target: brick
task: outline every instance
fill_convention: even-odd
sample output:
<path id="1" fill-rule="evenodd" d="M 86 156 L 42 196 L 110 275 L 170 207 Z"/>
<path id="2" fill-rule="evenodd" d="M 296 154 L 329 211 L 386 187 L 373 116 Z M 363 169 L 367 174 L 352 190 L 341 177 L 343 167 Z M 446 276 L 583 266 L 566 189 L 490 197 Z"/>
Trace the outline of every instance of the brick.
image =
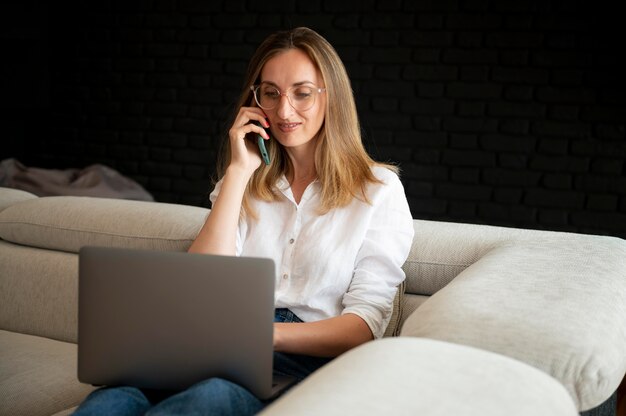
<path id="1" fill-rule="evenodd" d="M 403 97 L 413 96 L 413 87 L 411 83 L 406 81 L 371 80 L 364 85 L 363 94 L 371 96 Z"/>
<path id="2" fill-rule="evenodd" d="M 426 30 L 441 29 L 444 27 L 444 15 L 437 13 L 419 13 L 416 18 L 417 20 L 417 28 L 422 30 Z"/>
<path id="3" fill-rule="evenodd" d="M 424 31 L 420 32 L 414 31 L 409 31 L 401 33 L 401 43 L 412 46 L 433 48 L 436 47 L 441 47 L 452 46 L 454 39 L 454 33 L 445 31 Z"/>
<path id="4" fill-rule="evenodd" d="M 523 203 L 533 206 L 557 208 L 577 209 L 581 209 L 584 207 L 585 199 L 585 193 L 580 192 L 565 190 L 528 189 Z"/>
<path id="5" fill-rule="evenodd" d="M 479 65 L 465 65 L 461 67 L 459 79 L 463 81 L 473 81 L 486 82 L 489 80 L 489 76 L 490 70 L 489 66 Z"/>
<path id="6" fill-rule="evenodd" d="M 426 148 L 442 148 L 446 146 L 448 141 L 446 132 L 429 132 L 423 131 L 417 132 L 412 130 L 408 132 L 401 132 L 396 134 L 395 143 L 402 145 L 410 145 L 416 148 L 420 151 Z"/>
<path id="7" fill-rule="evenodd" d="M 344 15 L 338 15 L 334 17 L 333 23 L 334 27 L 341 29 L 358 29 L 360 24 L 360 16 L 356 14 L 348 14 Z M 362 33 L 362 36 L 366 38 L 369 42 L 369 34 Z M 340 32 L 336 34 L 340 37 Z"/>
<path id="8" fill-rule="evenodd" d="M 547 84 L 549 79 L 549 71 L 545 69 L 530 67 L 521 68 L 499 67 L 492 67 L 492 80 L 498 82 L 506 83 L 538 85 Z"/>
<path id="9" fill-rule="evenodd" d="M 572 188 L 573 176 L 569 174 L 557 173 L 546 173 L 543 178 L 542 182 L 545 187 L 549 189 L 562 189 L 566 190 Z"/>
<path id="10" fill-rule="evenodd" d="M 512 117 L 525 119 L 528 118 L 541 118 L 545 117 L 546 111 L 546 105 L 533 102 L 529 103 L 507 102 L 502 102 L 495 101 L 488 103 L 487 110 L 488 115 L 500 117 Z"/>
<path id="11" fill-rule="evenodd" d="M 480 167 L 491 166 L 495 166 L 495 157 L 494 153 L 477 150 L 466 150 L 446 149 L 443 154 L 442 163 L 446 165 L 457 166 L 475 166 Z"/>
<path id="12" fill-rule="evenodd" d="M 569 153 L 569 144 L 570 140 L 566 139 L 560 139 L 546 138 L 539 141 L 538 152 L 543 154 L 552 155 L 565 155 Z"/>
<path id="13" fill-rule="evenodd" d="M 525 154 L 515 153 L 500 153 L 498 156 L 498 166 L 503 168 L 520 169 L 524 169 L 528 167 L 529 156 Z"/>
<path id="14" fill-rule="evenodd" d="M 530 125 L 529 121 L 525 120 L 515 119 L 510 119 L 506 120 L 501 120 L 499 124 L 499 131 L 504 134 L 521 135 L 527 135 L 530 129 Z"/>
<path id="15" fill-rule="evenodd" d="M 381 28 L 382 29 L 411 29 L 414 25 L 414 15 L 406 13 L 374 13 L 370 14 L 366 14 L 362 16 L 361 23 L 362 28 L 367 29 Z M 334 3 L 342 3 L 340 2 L 334 1 Z"/>
<path id="16" fill-rule="evenodd" d="M 146 134 L 146 144 L 152 147 L 182 148 L 186 147 L 188 143 L 186 134 L 174 132 L 167 132 L 147 131 Z"/>
<path id="17" fill-rule="evenodd" d="M 421 198 L 409 198 L 409 201 L 414 218 L 420 218 L 420 215 L 426 214 L 427 215 L 437 215 L 444 214 L 447 209 L 447 201 L 441 199 L 420 197 Z"/>
<path id="18" fill-rule="evenodd" d="M 493 194 L 493 200 L 498 203 L 511 204 L 517 204 L 522 201 L 523 192 L 521 189 L 515 188 L 511 188 L 499 187 L 494 189 Z"/>
<path id="19" fill-rule="evenodd" d="M 394 31 L 380 30 L 375 30 L 372 35 L 372 40 L 371 44 L 375 46 L 388 46 L 390 47 L 397 46 L 399 43 L 400 36 L 398 32 Z M 410 58 L 410 52 L 409 55 Z"/>
<path id="20" fill-rule="evenodd" d="M 181 148 L 183 149 L 175 149 L 172 154 L 172 160 L 177 163 L 188 164 L 196 164 L 205 165 L 211 162 L 210 158 L 210 154 L 207 150 L 193 149 Z"/>
<path id="21" fill-rule="evenodd" d="M 574 50 L 558 50 L 552 49 L 548 51 L 537 49 L 531 53 L 530 60 L 531 65 L 539 67 L 560 68 L 571 68 L 590 67 L 593 65 L 593 61 L 591 53 L 586 53 L 578 49 Z"/>
<path id="22" fill-rule="evenodd" d="M 209 45 L 219 42 L 220 31 L 210 28 L 212 29 L 186 29 L 178 31 L 178 41 L 190 43 L 196 43 L 205 45 Z"/>
<path id="23" fill-rule="evenodd" d="M 517 13 L 515 14 L 509 14 L 505 15 L 503 25 L 504 27 L 517 30 L 526 29 L 531 29 L 533 24 L 533 15 L 528 13 Z"/>
<path id="24" fill-rule="evenodd" d="M 407 47 L 395 47 L 391 48 L 387 47 L 380 47 L 374 46 L 362 51 L 361 60 L 366 63 L 406 63 L 411 61 L 412 49 Z"/>
<path id="25" fill-rule="evenodd" d="M 618 195 L 600 194 L 592 194 L 587 197 L 587 201 L 586 208 L 592 211 L 599 211 L 610 212 L 617 211 L 619 200 Z"/>
<path id="26" fill-rule="evenodd" d="M 531 86 L 523 86 L 518 85 L 514 86 L 507 86 L 504 91 L 504 98 L 508 100 L 515 101 L 528 101 L 532 100 L 534 94 L 535 88 Z"/>
<path id="27" fill-rule="evenodd" d="M 502 15 L 491 13 L 469 13 L 466 12 L 462 13 L 453 13 L 448 15 L 446 21 L 446 27 L 454 29 L 477 29 L 482 30 L 495 29 L 501 26 L 502 22 Z"/>
<path id="28" fill-rule="evenodd" d="M 565 69 L 557 69 L 553 70 L 551 78 L 552 84 L 556 85 L 573 86 L 579 86 L 583 84 L 584 80 L 584 76 L 585 72 L 579 69 L 572 69 L 569 68 Z"/>
<path id="29" fill-rule="evenodd" d="M 535 148 L 537 143 L 537 139 L 531 136 L 515 136 L 500 134 L 485 134 L 480 136 L 480 144 L 483 149 L 497 151 L 521 153 L 531 153 Z"/>
<path id="30" fill-rule="evenodd" d="M 499 63 L 505 66 L 511 66 L 524 67 L 528 65 L 529 59 L 529 52 L 526 50 L 499 50 Z"/>
<path id="31" fill-rule="evenodd" d="M 403 65 L 385 65 L 376 67 L 374 71 L 374 77 L 378 79 L 391 80 L 395 80 L 399 79 L 402 71 Z"/>
<path id="32" fill-rule="evenodd" d="M 583 106 L 580 119 L 584 121 L 607 122 L 612 122 L 626 120 L 626 106 L 616 106 L 594 105 L 592 106 Z"/>
<path id="33" fill-rule="evenodd" d="M 459 116 L 475 117 L 480 116 L 484 116 L 486 107 L 485 103 L 474 101 L 469 101 L 465 102 L 457 102 L 457 111 Z"/>
<path id="34" fill-rule="evenodd" d="M 497 63 L 497 51 L 489 49 L 457 49 L 449 48 L 443 51 L 442 61 L 447 64 L 493 64 Z"/>
<path id="35" fill-rule="evenodd" d="M 598 138 L 611 140 L 622 141 L 626 140 L 626 127 L 624 123 L 618 124 L 599 123 L 594 125 L 594 133 Z M 626 148 L 622 146 L 620 154 L 625 155 Z"/>
<path id="36" fill-rule="evenodd" d="M 173 103 L 149 102 L 145 104 L 145 114 L 149 115 L 178 116 L 185 116 L 187 113 L 187 105 L 183 104 Z"/>
<path id="37" fill-rule="evenodd" d="M 205 134 L 209 131 L 210 125 L 208 121 L 198 120 L 187 118 L 180 118 L 175 120 L 174 127 L 176 130 L 187 133 L 194 133 Z"/>
<path id="38" fill-rule="evenodd" d="M 457 11 L 461 8 L 458 0 L 422 0 L 420 1 L 416 1 L 404 2 L 403 7 L 404 11 L 432 12 L 450 12 Z"/>
<path id="39" fill-rule="evenodd" d="M 169 73 L 146 73 L 146 86 L 165 87 L 182 87 L 186 86 L 187 81 L 185 75 L 181 74 Z"/>
<path id="40" fill-rule="evenodd" d="M 536 186 L 539 182 L 542 174 L 540 172 L 524 170 L 500 168 L 487 168 L 483 170 L 483 175 L 482 177 L 483 183 L 492 185 L 514 187 L 527 187 Z"/>
<path id="41" fill-rule="evenodd" d="M 474 118 L 462 117 L 446 116 L 443 121 L 443 129 L 452 132 L 495 132 L 497 129 L 497 122 L 493 119 L 478 117 Z"/>
<path id="42" fill-rule="evenodd" d="M 375 112 L 386 113 L 393 112 L 397 112 L 399 105 L 397 98 L 386 97 L 384 98 L 372 98 L 372 108 Z"/>
<path id="43" fill-rule="evenodd" d="M 408 164 L 403 166 L 402 175 L 405 178 L 424 180 L 428 181 L 439 180 L 444 180 L 448 178 L 448 170 L 446 167 L 438 165 L 424 165 Z"/>
<path id="44" fill-rule="evenodd" d="M 418 97 L 425 98 L 430 98 L 443 97 L 445 90 L 445 85 L 442 83 L 422 82 L 417 83 L 417 92 Z"/>
<path id="45" fill-rule="evenodd" d="M 178 95 L 179 101 L 183 103 L 196 104 L 218 104 L 222 102 L 222 98 L 220 94 L 220 90 L 213 88 L 186 88 L 179 90 Z"/>
<path id="46" fill-rule="evenodd" d="M 468 83 L 452 82 L 447 85 L 446 95 L 454 98 L 471 99 L 484 99 L 486 100 L 500 97 L 502 93 L 502 86 L 496 84 Z"/>
<path id="47" fill-rule="evenodd" d="M 624 159 L 595 158 L 591 164 L 591 172 L 597 174 L 621 175 L 624 169 Z"/>
<path id="48" fill-rule="evenodd" d="M 592 103 L 595 99 L 595 92 L 592 88 L 574 87 L 557 87 L 548 86 L 536 88 L 536 96 L 539 101 L 551 103 L 582 104 Z"/>
<path id="49" fill-rule="evenodd" d="M 480 169 L 476 168 L 452 168 L 451 170 L 450 177 L 453 182 L 461 183 L 465 183 L 478 184 L 480 181 Z"/>
<path id="50" fill-rule="evenodd" d="M 437 48 L 415 48 L 414 46 L 412 56 L 412 61 L 419 63 L 439 63 L 441 59 L 441 50 Z"/>
<path id="51" fill-rule="evenodd" d="M 431 149 L 417 149 L 412 152 L 413 154 L 412 161 L 425 165 L 434 165 L 440 162 L 440 157 L 441 153 L 439 150 Z"/>
<path id="52" fill-rule="evenodd" d="M 571 214 L 571 222 L 578 227 L 591 227 L 595 230 L 604 230 L 609 231 L 613 234 L 623 236 L 623 233 L 626 232 L 626 214 L 622 213 L 600 212 L 602 213 L 594 212 L 590 212 L 575 212 Z"/>
<path id="53" fill-rule="evenodd" d="M 473 134 L 456 134 L 452 133 L 454 134 L 450 134 L 450 147 L 458 149 L 474 149 L 478 148 L 478 139 L 477 135 Z"/>
<path id="54" fill-rule="evenodd" d="M 531 125 L 531 132 L 535 134 L 556 137 L 579 138 L 589 137 L 588 136 L 590 132 L 590 128 L 589 124 L 554 121 L 534 121 Z"/>
<path id="55" fill-rule="evenodd" d="M 398 114 L 380 114 L 370 119 L 370 125 L 375 128 L 379 127 L 384 127 L 390 129 L 407 129 L 411 127 L 411 118 L 412 117 Z"/>
<path id="56" fill-rule="evenodd" d="M 543 224 L 554 226 L 554 225 L 563 226 L 568 225 L 569 221 L 569 214 L 567 210 L 549 209 L 544 209 L 539 212 L 538 217 L 538 221 Z"/>
<path id="57" fill-rule="evenodd" d="M 477 50 L 483 46 L 484 41 L 484 37 L 483 33 L 479 32 L 460 32 L 457 36 L 457 45 L 463 48 L 473 48 Z"/>
<path id="58" fill-rule="evenodd" d="M 577 120 L 579 116 L 580 111 L 580 107 L 576 105 L 550 105 L 548 108 L 548 117 L 552 119 L 559 120 Z"/>
<path id="59" fill-rule="evenodd" d="M 541 33 L 527 32 L 522 31 L 518 32 L 496 32 L 488 33 L 485 38 L 485 45 L 488 47 L 503 48 L 539 48 L 542 44 L 544 35 Z"/>
<path id="60" fill-rule="evenodd" d="M 468 184 L 443 183 L 436 186 L 435 195 L 439 197 L 475 201 L 483 201 L 491 199 L 492 188 L 487 186 Z"/>
<path id="61" fill-rule="evenodd" d="M 477 209 L 477 202 L 460 201 L 454 200 L 449 203 L 448 213 L 453 217 L 459 219 L 471 219 L 472 221 L 476 221 Z"/>
<path id="62" fill-rule="evenodd" d="M 430 182 L 419 181 L 411 180 L 406 188 L 407 195 L 411 195 L 413 197 L 424 197 L 433 196 L 434 187 L 432 183 Z"/>
<path id="63" fill-rule="evenodd" d="M 405 113 L 425 115 L 436 115 L 453 114 L 454 110 L 454 101 L 445 99 L 432 99 L 406 98 L 401 100 L 401 111 Z"/>
<path id="64" fill-rule="evenodd" d="M 436 131 L 441 130 L 442 126 L 442 119 L 438 117 L 426 116 L 418 116 L 412 116 L 412 124 L 413 128 L 417 131 Z"/>
<path id="65" fill-rule="evenodd" d="M 148 27 L 153 27 L 164 28 L 169 27 L 178 28 L 182 28 L 186 26 L 188 21 L 188 18 L 186 14 L 178 13 L 147 13 L 144 16 L 143 26 Z"/>
<path id="66" fill-rule="evenodd" d="M 577 173 L 588 172 L 589 168 L 589 159 L 584 157 L 564 156 L 553 156 L 536 154 L 532 156 L 530 163 L 530 169 L 539 171 L 550 172 L 570 172 Z"/>

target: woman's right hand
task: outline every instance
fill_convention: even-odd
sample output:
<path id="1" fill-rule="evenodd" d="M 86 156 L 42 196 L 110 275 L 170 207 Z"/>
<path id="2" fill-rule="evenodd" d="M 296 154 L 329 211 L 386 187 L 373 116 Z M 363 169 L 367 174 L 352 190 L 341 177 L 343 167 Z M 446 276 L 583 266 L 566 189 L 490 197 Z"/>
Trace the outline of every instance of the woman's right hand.
<path id="1" fill-rule="evenodd" d="M 270 127 L 262 110 L 256 107 L 242 107 L 239 112 L 229 132 L 231 155 L 229 167 L 240 169 L 250 175 L 259 167 L 262 161 L 256 141 L 246 139 L 246 135 L 250 133 L 259 134 L 267 140 L 269 137 L 266 131 L 252 122 L 256 121 L 266 127 Z"/>

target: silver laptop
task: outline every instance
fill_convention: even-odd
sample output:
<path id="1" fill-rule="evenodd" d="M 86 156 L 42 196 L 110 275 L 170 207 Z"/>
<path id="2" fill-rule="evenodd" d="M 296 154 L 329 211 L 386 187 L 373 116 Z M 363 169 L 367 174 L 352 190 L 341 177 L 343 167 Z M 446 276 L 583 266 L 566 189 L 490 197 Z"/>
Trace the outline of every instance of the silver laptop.
<path id="1" fill-rule="evenodd" d="M 181 390 L 210 377 L 221 377 L 232 381 L 246 388 L 261 399 L 271 398 L 287 387 L 294 379 L 273 377 L 274 262 L 270 259 L 237 257 L 96 247 L 83 247 L 79 255 L 78 379 L 82 382 L 97 385 L 127 385 L 150 389 Z"/>

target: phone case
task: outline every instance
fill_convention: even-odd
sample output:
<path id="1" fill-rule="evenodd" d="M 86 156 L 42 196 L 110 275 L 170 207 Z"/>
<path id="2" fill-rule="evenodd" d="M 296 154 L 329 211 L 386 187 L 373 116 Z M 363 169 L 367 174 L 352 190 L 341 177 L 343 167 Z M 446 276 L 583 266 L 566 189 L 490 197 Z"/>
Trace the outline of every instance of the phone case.
<path id="1" fill-rule="evenodd" d="M 268 165 L 270 164 L 270 159 L 269 155 L 265 146 L 265 140 L 261 135 L 257 135 L 257 142 L 260 153 L 265 164 Z M 262 127 L 261 125 L 258 121 L 254 121 L 254 122 L 257 126 Z"/>

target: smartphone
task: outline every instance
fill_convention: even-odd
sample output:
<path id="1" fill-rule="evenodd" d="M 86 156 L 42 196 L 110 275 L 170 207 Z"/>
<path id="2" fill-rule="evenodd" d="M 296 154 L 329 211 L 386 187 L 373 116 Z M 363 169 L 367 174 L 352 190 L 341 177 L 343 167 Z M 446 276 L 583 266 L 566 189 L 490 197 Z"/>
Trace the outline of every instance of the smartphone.
<path id="1" fill-rule="evenodd" d="M 268 165 L 270 164 L 270 159 L 269 154 L 265 146 L 265 140 L 261 135 L 257 135 L 257 142 L 260 153 L 265 164 Z M 252 122 L 258 126 L 263 128 L 260 123 L 261 122 L 255 121 Z M 269 136 L 269 130 L 264 128 L 265 130 L 268 134 Z"/>

